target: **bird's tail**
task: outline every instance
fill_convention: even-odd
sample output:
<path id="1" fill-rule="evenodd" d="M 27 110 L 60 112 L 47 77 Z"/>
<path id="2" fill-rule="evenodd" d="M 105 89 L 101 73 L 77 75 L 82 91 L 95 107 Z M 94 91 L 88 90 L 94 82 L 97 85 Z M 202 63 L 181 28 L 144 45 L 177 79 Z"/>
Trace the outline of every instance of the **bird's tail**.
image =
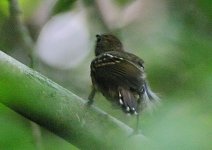
<path id="1" fill-rule="evenodd" d="M 142 96 L 142 107 L 148 108 L 146 109 L 148 110 L 152 110 L 153 107 L 154 109 L 155 104 L 159 104 L 160 99 L 159 98 L 151 89 L 147 83 L 146 81 L 144 84 L 143 91 L 144 89 Z"/>
<path id="2" fill-rule="evenodd" d="M 123 110 L 128 113 L 135 114 L 137 114 L 138 113 L 137 108 L 137 102 L 135 97 L 133 93 L 130 91 L 122 87 L 119 87 L 119 102 L 122 106 Z"/>

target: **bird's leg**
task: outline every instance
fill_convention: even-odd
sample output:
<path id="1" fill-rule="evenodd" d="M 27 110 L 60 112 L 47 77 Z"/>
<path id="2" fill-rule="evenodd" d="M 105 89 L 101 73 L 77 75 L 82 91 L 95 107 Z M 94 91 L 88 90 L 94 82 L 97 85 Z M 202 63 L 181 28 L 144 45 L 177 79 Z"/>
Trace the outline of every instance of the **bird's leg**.
<path id="1" fill-rule="evenodd" d="M 137 103 L 138 103 L 137 110 L 136 123 L 136 128 L 135 133 L 139 133 L 139 125 L 140 121 L 139 123 L 140 119 L 141 107 L 142 107 L 141 105 L 142 97 L 142 93 L 143 95 L 142 91 L 139 95 L 139 97 Z"/>
<path id="2" fill-rule="evenodd" d="M 93 86 L 92 90 L 89 95 L 88 98 L 89 102 L 88 100 L 88 105 L 92 105 L 94 101 L 94 99 L 93 101 L 96 91 L 96 90 Z"/>

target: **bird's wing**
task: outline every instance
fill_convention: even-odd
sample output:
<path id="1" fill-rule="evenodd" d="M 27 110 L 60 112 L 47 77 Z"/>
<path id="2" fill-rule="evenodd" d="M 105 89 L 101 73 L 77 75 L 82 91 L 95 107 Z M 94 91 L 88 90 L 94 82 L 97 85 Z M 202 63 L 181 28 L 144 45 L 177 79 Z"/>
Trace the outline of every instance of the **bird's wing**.
<path id="1" fill-rule="evenodd" d="M 126 59 L 127 59 L 131 61 L 137 65 L 143 68 L 144 70 L 144 61 L 142 59 L 135 55 L 131 53 L 125 52 L 127 54 L 125 55 Z"/>
<path id="2" fill-rule="evenodd" d="M 144 82 L 145 74 L 144 75 L 143 61 L 136 56 L 132 54 L 128 53 L 119 52 L 115 51 L 111 51 L 111 52 L 104 53 L 100 55 L 93 60 L 91 64 L 91 73 L 94 75 L 97 82 L 102 82 L 100 81 L 107 82 L 112 82 L 109 84 L 114 84 L 118 86 L 126 86 L 132 89 L 139 90 L 141 90 Z M 137 63 L 138 61 L 139 60 L 141 64 Z"/>

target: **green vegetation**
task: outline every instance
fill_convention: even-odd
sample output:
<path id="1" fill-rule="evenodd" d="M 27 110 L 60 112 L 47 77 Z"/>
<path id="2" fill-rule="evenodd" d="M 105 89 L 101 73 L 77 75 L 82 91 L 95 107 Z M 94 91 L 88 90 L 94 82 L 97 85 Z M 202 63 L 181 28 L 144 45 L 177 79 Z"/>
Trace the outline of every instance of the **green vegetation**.
<path id="1" fill-rule="evenodd" d="M 212 100 L 212 67 L 211 55 L 212 56 L 211 5 L 211 0 L 195 1 L 172 0 L 168 2 L 162 1 L 144 1 L 133 6 L 132 4 L 139 1 L 133 1 L 125 0 L 114 3 L 114 9 L 110 8 L 110 5 L 98 3 L 91 1 L 83 1 L 80 4 L 75 1 L 59 1 L 55 3 L 48 4 L 43 1 L 10 0 L 6 1 L 0 1 L 0 50 L 18 60 L 14 61 L 13 67 L 0 63 L 0 103 L 0 124 L 0 149 L 6 150 L 41 149 L 62 150 L 75 149 L 78 141 L 77 137 L 72 136 L 74 142 L 71 144 L 45 129 L 41 126 L 41 132 L 36 132 L 31 123 L 26 117 L 30 118 L 31 112 L 37 111 L 41 113 L 45 110 L 39 109 L 39 105 L 48 108 L 50 104 L 53 113 L 56 108 L 57 101 L 61 100 L 52 95 L 54 103 L 47 102 L 48 106 L 43 106 L 45 98 L 37 97 L 39 90 L 44 92 L 43 96 L 48 93 L 49 87 L 49 80 L 41 82 L 42 87 L 32 84 L 34 76 L 39 75 L 29 69 L 32 74 L 32 78 L 27 78 L 23 75 L 17 80 L 18 75 L 16 66 L 20 65 L 19 61 L 27 65 L 32 67 L 32 60 L 33 60 L 33 69 L 46 76 L 58 84 L 59 89 L 57 93 L 64 92 L 60 85 L 64 87 L 79 97 L 86 100 L 91 88 L 91 83 L 89 75 L 89 65 L 94 56 L 93 51 L 95 40 L 95 35 L 99 33 L 111 32 L 117 35 L 123 42 L 125 49 L 139 56 L 144 59 L 149 82 L 153 90 L 158 93 L 162 100 L 160 105 L 151 113 L 145 112 L 141 115 L 141 126 L 142 134 L 150 141 L 141 141 L 139 137 L 132 137 L 133 141 L 139 144 L 133 144 L 135 150 L 137 146 L 142 145 L 143 149 L 180 150 L 197 150 L 201 149 L 208 150 L 212 149 Z M 120 120 L 134 129 L 136 118 L 132 116 L 126 116 L 120 109 L 115 107 L 108 103 L 102 95 L 98 94 L 95 98 L 95 106 Z M 53 48 L 59 45 L 70 46 L 70 52 L 72 57 L 68 58 L 65 57 L 61 59 L 57 57 L 60 53 Z M 51 55 L 46 51 L 50 58 L 54 57 L 57 61 L 47 61 L 38 47 L 44 43 L 45 49 L 52 48 Z M 21 13 L 16 16 L 15 19 L 11 15 L 11 2 L 19 2 Z M 72 108 L 79 112 L 75 106 L 69 106 L 75 100 L 70 98 L 65 109 L 68 115 Z M 21 112 L 25 117 L 15 112 L 16 103 L 24 108 Z M 95 132 L 99 130 L 98 123 L 102 121 L 102 117 L 96 118 Z M 72 15 L 62 20 L 57 19 L 68 12 Z M 23 98 L 27 101 L 27 96 L 32 96 L 27 105 L 22 101 L 17 101 Z M 50 28 L 52 19 L 59 24 L 54 24 L 54 33 Z M 82 42 L 87 43 L 85 50 L 79 46 Z M 57 119 L 58 116 L 52 114 L 49 118 Z M 18 21 L 20 26 L 14 25 L 14 20 Z M 64 120 L 70 120 L 69 116 L 64 116 Z M 110 19 L 110 11 L 115 19 Z M 76 23 L 79 28 L 75 26 L 67 27 Z M 46 32 L 47 41 L 43 37 Z M 34 133 L 42 133 L 38 137 Z M 103 8 L 110 10 L 105 13 Z M 86 145 L 86 141 L 79 141 L 82 143 Z M 29 59 L 29 55 L 33 57 L 33 59 Z M 27 85 L 23 84 L 27 79 Z M 76 47 L 72 47 L 76 42 Z M 38 99 L 43 99 L 40 103 Z M 61 52 L 64 52 L 60 46 Z M 3 62 L 2 56 L 0 62 Z M 65 90 L 65 93 L 71 93 Z M 69 65 L 64 67 L 63 64 Z M 114 141 L 116 141 L 114 134 Z"/>

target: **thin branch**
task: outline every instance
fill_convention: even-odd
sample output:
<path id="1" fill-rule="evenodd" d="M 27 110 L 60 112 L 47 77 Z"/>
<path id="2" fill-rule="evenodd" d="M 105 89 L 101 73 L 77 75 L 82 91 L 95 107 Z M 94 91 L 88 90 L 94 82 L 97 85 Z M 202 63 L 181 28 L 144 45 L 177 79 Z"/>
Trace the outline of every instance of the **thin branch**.
<path id="1" fill-rule="evenodd" d="M 11 23 L 14 28 L 17 32 L 18 33 L 18 37 L 22 43 L 21 43 L 24 47 L 24 49 L 28 50 L 27 52 L 30 59 L 30 65 L 29 65 L 32 69 L 34 66 L 34 56 L 33 51 L 34 47 L 34 43 L 26 27 L 22 24 L 21 19 L 21 10 L 18 4 L 18 1 L 16 0 L 9 0 L 9 4 L 10 16 Z"/>

